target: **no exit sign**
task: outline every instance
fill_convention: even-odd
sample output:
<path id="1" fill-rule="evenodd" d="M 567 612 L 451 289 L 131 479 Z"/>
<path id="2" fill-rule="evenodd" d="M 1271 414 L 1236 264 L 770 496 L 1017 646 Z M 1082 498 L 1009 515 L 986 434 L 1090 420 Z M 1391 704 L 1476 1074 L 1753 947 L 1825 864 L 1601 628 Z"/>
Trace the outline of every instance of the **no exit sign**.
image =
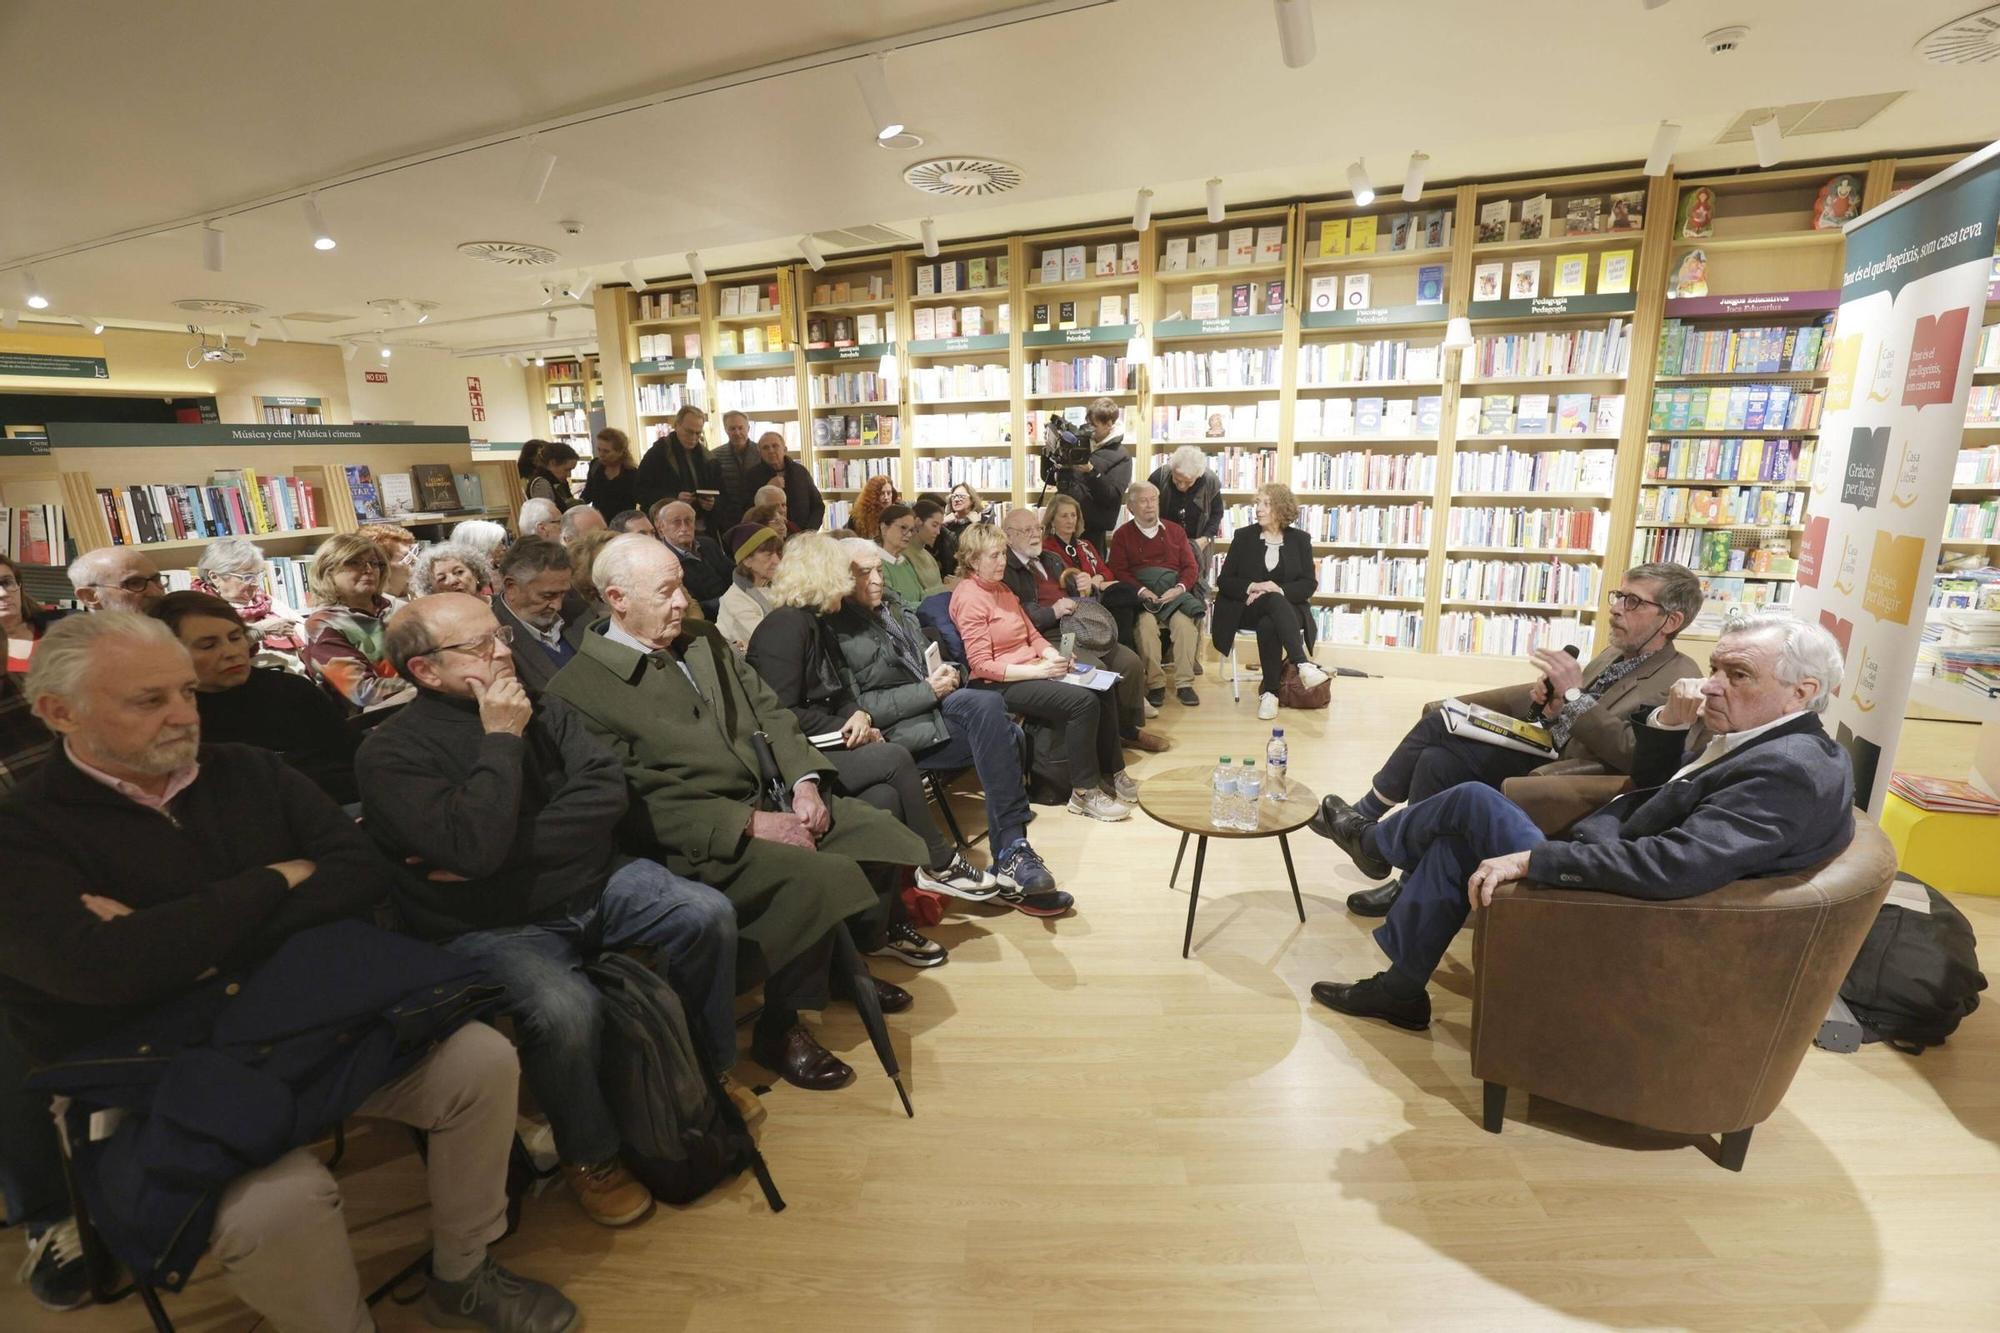
<path id="1" fill-rule="evenodd" d="M 389 372 L 385 370 L 365 370 L 364 375 L 365 383 L 386 384 L 389 380 Z"/>

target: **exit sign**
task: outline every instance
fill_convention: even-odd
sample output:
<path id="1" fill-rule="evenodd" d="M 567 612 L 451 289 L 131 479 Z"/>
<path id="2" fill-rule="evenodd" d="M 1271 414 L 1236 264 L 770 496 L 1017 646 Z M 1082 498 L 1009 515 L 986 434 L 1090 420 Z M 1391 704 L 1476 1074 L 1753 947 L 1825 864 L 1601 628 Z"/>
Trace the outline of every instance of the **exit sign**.
<path id="1" fill-rule="evenodd" d="M 389 372 L 385 370 L 365 370 L 364 375 L 365 383 L 386 384 L 389 380 Z"/>

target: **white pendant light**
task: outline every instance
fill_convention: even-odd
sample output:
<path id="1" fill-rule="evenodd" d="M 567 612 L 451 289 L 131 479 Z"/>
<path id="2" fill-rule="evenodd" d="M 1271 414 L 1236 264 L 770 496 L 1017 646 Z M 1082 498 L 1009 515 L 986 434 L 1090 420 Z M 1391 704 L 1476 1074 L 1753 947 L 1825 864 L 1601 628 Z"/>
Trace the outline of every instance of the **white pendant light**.
<path id="1" fill-rule="evenodd" d="M 1146 230 L 1150 222 L 1153 193 L 1149 188 L 1142 188 L 1137 191 L 1133 216 L 1133 230 L 1142 232 Z"/>
<path id="2" fill-rule="evenodd" d="M 223 273 L 225 266 L 225 234 L 211 225 L 204 225 L 201 232 L 203 265 L 208 272 Z"/>
<path id="3" fill-rule="evenodd" d="M 1758 164 L 1765 168 L 1773 167 L 1781 161 L 1783 156 L 1782 134 L 1774 112 L 1753 123 L 1750 128 L 1755 147 Z"/>
<path id="4" fill-rule="evenodd" d="M 259 344 L 261 332 L 257 324 L 251 323 L 244 339 L 246 347 L 254 348 Z"/>
<path id="5" fill-rule="evenodd" d="M 19 324 L 19 311 L 8 309 L 0 310 L 0 327 L 10 331 L 17 329 Z"/>
<path id="6" fill-rule="evenodd" d="M 543 367 L 546 363 L 546 357 L 542 354 L 538 353 L 534 358 L 534 365 L 538 367 Z"/>
<path id="7" fill-rule="evenodd" d="M 1448 320 L 1447 328 L 1442 345 L 1445 350 L 1467 350 L 1475 344 L 1469 319 L 1465 317 L 1453 317 Z"/>
<path id="8" fill-rule="evenodd" d="M 523 188 L 529 203 L 536 204 L 541 202 L 557 161 L 556 154 L 542 147 L 539 142 L 539 135 L 531 134 L 526 141 L 527 158 L 523 179 Z"/>
<path id="9" fill-rule="evenodd" d="M 1401 197 L 1404 202 L 1413 203 L 1419 202 L 1422 196 L 1429 159 L 1427 155 L 1419 151 L 1411 153 L 1408 163 Z"/>
<path id="10" fill-rule="evenodd" d="M 1355 204 L 1360 207 L 1366 207 L 1374 201 L 1375 191 L 1365 171 L 1364 160 L 1357 160 L 1349 166 L 1346 173 Z"/>
<path id="11" fill-rule="evenodd" d="M 635 263 L 631 261 L 626 261 L 620 265 L 620 272 L 625 278 L 629 287 L 635 291 L 643 290 L 645 284 Z"/>
<path id="12" fill-rule="evenodd" d="M 318 203 L 318 194 L 316 190 L 305 197 L 303 207 L 313 247 L 321 251 L 330 251 L 336 248 L 336 242 L 325 222 Z"/>
<path id="13" fill-rule="evenodd" d="M 100 335 L 105 331 L 106 325 L 102 319 L 92 316 L 86 316 L 79 319 L 79 323 L 93 336 Z"/>
<path id="14" fill-rule="evenodd" d="M 1276 18 L 1283 61 L 1288 68 L 1302 68 L 1313 60 L 1316 53 L 1316 39 L 1311 9 L 1311 0 L 1274 0 Z"/>
<path id="15" fill-rule="evenodd" d="M 926 257 L 935 258 L 939 252 L 939 248 L 935 223 L 932 218 L 924 218 L 920 224 L 923 252 Z"/>
<path id="16" fill-rule="evenodd" d="M 1205 187 L 1206 197 L 1206 216 L 1210 223 L 1221 223 L 1224 218 L 1224 208 L 1221 178 L 1215 177 L 1208 180 Z"/>
<path id="17" fill-rule="evenodd" d="M 856 77 L 876 140 L 881 143 L 903 133 L 905 126 L 893 103 L 886 77 L 887 55 L 877 54 L 862 59 L 856 63 Z"/>
<path id="18" fill-rule="evenodd" d="M 1658 177 L 1667 173 L 1683 127 L 1675 123 L 1663 120 L 1658 126 L 1652 146 L 1644 165 L 1644 173 L 1650 177 Z"/>
<path id="19" fill-rule="evenodd" d="M 691 280 L 697 285 L 705 284 L 707 280 L 705 268 L 697 252 L 687 252 L 684 257 L 688 268 Z"/>
<path id="20" fill-rule="evenodd" d="M 22 281 L 24 303 L 29 309 L 42 310 L 49 308 L 50 302 L 40 285 L 34 273 L 30 270 L 23 270 Z"/>
<path id="21" fill-rule="evenodd" d="M 552 338 L 556 336 L 558 323 L 557 317 L 554 312 L 550 312 L 546 317 L 546 324 L 547 336 Z"/>
<path id="22" fill-rule="evenodd" d="M 810 235 L 804 235 L 799 238 L 798 247 L 812 269 L 817 271 L 823 268 L 825 263 L 824 255 L 817 241 Z"/>

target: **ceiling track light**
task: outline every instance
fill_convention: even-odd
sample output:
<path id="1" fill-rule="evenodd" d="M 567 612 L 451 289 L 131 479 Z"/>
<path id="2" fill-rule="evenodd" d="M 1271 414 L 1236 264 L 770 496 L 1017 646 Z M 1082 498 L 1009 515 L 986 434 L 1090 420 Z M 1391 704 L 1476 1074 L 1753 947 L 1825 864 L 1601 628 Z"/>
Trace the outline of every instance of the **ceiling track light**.
<path id="1" fill-rule="evenodd" d="M 1678 144 L 1682 129 L 1679 124 L 1663 120 L 1658 127 L 1649 153 L 1644 165 L 1644 173 L 1650 177 L 1664 176 L 1669 171 L 1673 154 Z"/>
<path id="2" fill-rule="evenodd" d="M 921 219 L 920 228 L 922 239 L 923 252 L 926 257 L 933 258 L 937 257 L 939 250 L 936 227 L 932 218 Z"/>
<path id="3" fill-rule="evenodd" d="M 538 367 L 546 366 L 546 357 L 542 354 L 538 353 L 534 358 L 534 365 Z"/>
<path id="4" fill-rule="evenodd" d="M 105 331 L 106 325 L 102 319 L 92 316 L 86 316 L 79 319 L 79 324 L 83 326 L 86 331 L 93 336 L 100 335 Z"/>
<path id="5" fill-rule="evenodd" d="M 28 308 L 36 310 L 46 310 L 51 305 L 32 270 L 22 270 L 22 282 L 24 303 Z"/>
<path id="6" fill-rule="evenodd" d="M 810 234 L 799 237 L 798 247 L 812 269 L 817 271 L 823 268 L 825 264 L 824 254 L 818 242 Z"/>
<path id="7" fill-rule="evenodd" d="M 640 291 L 646 286 L 635 263 L 631 261 L 624 261 L 620 266 L 620 271 L 630 288 L 634 291 Z"/>
<path id="8" fill-rule="evenodd" d="M 206 271 L 218 273 L 223 272 L 225 267 L 225 233 L 217 229 L 211 224 L 204 224 L 201 233 L 203 264 Z"/>
<path id="9" fill-rule="evenodd" d="M 530 204 L 537 204 L 541 202 L 557 162 L 556 154 L 540 146 L 539 135 L 531 134 L 526 141 L 527 158 L 523 175 L 524 192 Z"/>
<path id="10" fill-rule="evenodd" d="M 698 285 L 706 283 L 707 279 L 705 268 L 697 252 L 687 252 L 684 257 L 686 262 L 691 280 Z"/>
<path id="11" fill-rule="evenodd" d="M 288 325 L 283 317 L 273 317 L 280 340 L 289 343 L 291 339 Z"/>
<path id="12" fill-rule="evenodd" d="M 1210 223 L 1221 223 L 1224 218 L 1224 208 L 1221 177 L 1212 177 L 1205 184 L 1206 202 L 1206 216 Z"/>
<path id="13" fill-rule="evenodd" d="M 1146 230 L 1150 223 L 1153 192 L 1148 188 L 1142 188 L 1137 191 L 1133 216 L 1133 229 L 1142 232 Z"/>
<path id="14" fill-rule="evenodd" d="M 1304 67 L 1314 59 L 1316 52 L 1316 39 L 1311 9 L 1311 0 L 1273 0 L 1283 62 L 1287 67 L 1295 69 Z"/>
<path id="15" fill-rule="evenodd" d="M 557 334 L 557 316 L 554 312 L 550 312 L 546 317 L 546 323 L 547 335 L 553 337 Z"/>
<path id="16" fill-rule="evenodd" d="M 1371 204 L 1375 198 L 1375 191 L 1366 173 L 1364 163 L 1366 159 L 1359 159 L 1349 166 L 1346 175 L 1356 206 L 1365 207 Z"/>
<path id="17" fill-rule="evenodd" d="M 1769 168 L 1778 164 L 1783 159 L 1782 133 L 1775 114 L 1770 113 L 1750 126 L 1759 167 Z"/>
<path id="18" fill-rule="evenodd" d="M 359 349 L 357 344 L 350 342 L 343 345 L 342 357 L 345 362 L 351 362 L 355 360 Z"/>
<path id="19" fill-rule="evenodd" d="M 1401 197 L 1404 202 L 1413 203 L 1419 202 L 1422 196 L 1429 159 L 1427 155 L 1419 151 L 1414 151 L 1409 158 Z"/>
<path id="20" fill-rule="evenodd" d="M 245 346 L 252 348 L 257 346 L 261 337 L 261 330 L 257 324 L 251 323 L 244 338 Z"/>
<path id="21" fill-rule="evenodd" d="M 318 203 L 318 191 L 313 191 L 303 199 L 303 208 L 314 249 L 322 251 L 330 251 L 336 248 L 336 242 L 326 224 Z"/>
<path id="22" fill-rule="evenodd" d="M 856 64 L 855 75 L 877 143 L 889 140 L 903 133 L 905 124 L 896 111 L 886 78 L 887 55 L 878 53 L 864 58 Z"/>

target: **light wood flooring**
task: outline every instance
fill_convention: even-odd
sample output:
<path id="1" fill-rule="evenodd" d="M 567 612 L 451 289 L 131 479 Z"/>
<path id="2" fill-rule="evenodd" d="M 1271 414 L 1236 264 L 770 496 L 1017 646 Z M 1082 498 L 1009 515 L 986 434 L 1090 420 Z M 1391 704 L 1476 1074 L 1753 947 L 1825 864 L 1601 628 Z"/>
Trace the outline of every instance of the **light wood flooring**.
<path id="1" fill-rule="evenodd" d="M 1030 831 L 1080 910 L 1059 923 L 975 908 L 931 932 L 954 949 L 949 965 L 922 974 L 881 966 L 918 997 L 913 1012 L 892 1020 L 918 1114 L 906 1122 L 850 1011 L 834 1011 L 820 1029 L 861 1071 L 857 1085 L 833 1095 L 774 1089 L 761 1141 L 790 1208 L 774 1218 L 749 1180 L 618 1234 L 589 1225 L 560 1187 L 533 1202 L 503 1261 L 566 1286 L 594 1330 L 1102 1330 L 1699 1328 L 1720 1330 L 1993 1329 L 2000 1326 L 2000 1003 L 1988 1003 L 1945 1048 L 1912 1059 L 1877 1046 L 1847 1058 L 1811 1052 L 1781 1110 L 1755 1133 L 1744 1174 L 1726 1173 L 1688 1142 L 1514 1096 L 1503 1136 L 1483 1133 L 1467 1061 L 1469 937 L 1452 952 L 1434 990 L 1438 1021 L 1423 1035 L 1344 1018 L 1309 1003 L 1310 982 L 1374 972 L 1380 955 L 1340 899 L 1363 882 L 1332 846 L 1304 832 L 1294 838 L 1309 920 L 1297 923 L 1274 844 L 1218 845 L 1210 858 L 1193 959 L 1178 957 L 1186 894 L 1166 887 L 1176 837 L 1142 818 L 1108 827 L 1045 808 Z M 1354 797 L 1436 682 L 1340 679 L 1327 715 L 1285 714 L 1295 778 Z M 400 1133 L 364 1132 L 342 1168 L 354 1241 L 370 1284 L 422 1245 L 421 1174 Z M 1179 743 L 1136 773 L 1262 746 L 1252 699 L 1233 706 L 1211 663 L 1198 711 L 1170 703 L 1158 724 Z M 0 1329 L 139 1330 L 147 1325 L 139 1304 L 47 1317 L 0 1280 Z M 169 1306 L 183 1329 L 245 1329 L 251 1324 L 210 1268 Z M 1970 728 L 1919 722 L 1905 740 L 1904 767 L 1961 776 Z M 1959 900 L 1988 942 L 1988 971 L 2000 960 L 2000 898 Z M 382 1308 L 384 1329 L 424 1327 L 414 1309 Z"/>

